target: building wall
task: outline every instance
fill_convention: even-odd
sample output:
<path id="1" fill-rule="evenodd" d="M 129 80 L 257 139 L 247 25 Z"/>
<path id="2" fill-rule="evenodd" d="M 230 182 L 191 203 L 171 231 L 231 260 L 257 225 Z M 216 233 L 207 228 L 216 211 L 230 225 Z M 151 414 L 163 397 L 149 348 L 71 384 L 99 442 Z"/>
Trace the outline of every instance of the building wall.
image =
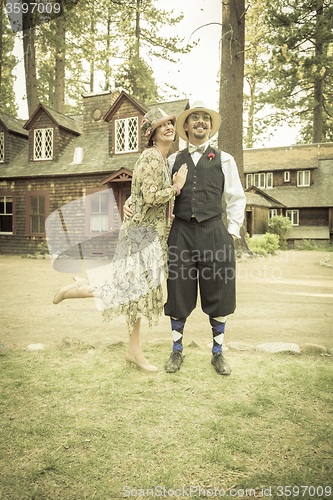
<path id="1" fill-rule="evenodd" d="M 56 211 L 60 208 L 62 213 L 66 214 L 65 205 L 75 200 L 82 198 L 92 191 L 101 191 L 104 189 L 99 186 L 100 176 L 94 175 L 89 176 L 71 177 L 70 178 L 62 177 L 51 179 L 47 178 L 35 179 L 25 179 L 13 180 L 6 182 L 1 182 L 0 193 L 11 194 L 15 200 L 14 213 L 13 217 L 14 231 L 14 235 L 0 235 L 0 253 L 21 255 L 29 253 L 32 254 L 39 251 L 41 243 L 46 242 L 46 236 L 27 236 L 26 194 L 30 192 L 43 192 L 49 199 L 49 209 L 46 216 Z M 70 212 L 71 216 L 66 216 L 65 224 L 69 225 L 72 229 L 77 222 L 75 234 L 71 232 L 70 241 L 82 241 L 88 238 L 89 232 L 83 224 L 86 204 L 82 203 L 75 206 Z M 105 254 L 105 249 L 110 244 L 106 237 L 91 242 L 90 246 L 87 246 L 86 251 L 94 251 Z M 114 207 L 110 212 L 114 220 L 109 222 L 116 231 L 119 224 L 118 210 Z M 53 238 L 55 248 L 64 246 Z M 114 248 L 114 238 L 111 238 L 111 244 Z"/>
<path id="2" fill-rule="evenodd" d="M 14 159 L 15 157 L 25 146 L 27 144 L 28 138 L 8 131 L 0 122 L 0 132 L 4 132 L 5 148 L 5 163 L 8 163 Z"/>

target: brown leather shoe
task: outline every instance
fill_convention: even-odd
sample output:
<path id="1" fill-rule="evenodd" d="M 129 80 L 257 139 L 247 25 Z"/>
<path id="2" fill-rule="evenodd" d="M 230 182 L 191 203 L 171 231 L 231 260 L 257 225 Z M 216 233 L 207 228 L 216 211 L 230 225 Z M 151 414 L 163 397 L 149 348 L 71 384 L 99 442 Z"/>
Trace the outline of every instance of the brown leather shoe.
<path id="1" fill-rule="evenodd" d="M 214 353 L 211 359 L 211 363 L 214 367 L 217 373 L 221 375 L 230 375 L 231 371 L 231 369 L 229 365 L 224 358 L 222 353 Z"/>

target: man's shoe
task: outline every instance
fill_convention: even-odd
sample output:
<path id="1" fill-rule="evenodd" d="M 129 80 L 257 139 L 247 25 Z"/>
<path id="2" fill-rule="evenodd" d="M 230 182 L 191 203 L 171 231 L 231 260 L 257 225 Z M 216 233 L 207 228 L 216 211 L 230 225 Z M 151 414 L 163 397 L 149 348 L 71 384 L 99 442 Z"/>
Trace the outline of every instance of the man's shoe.
<path id="1" fill-rule="evenodd" d="M 230 375 L 231 371 L 231 369 L 229 365 L 224 358 L 222 353 L 214 353 L 211 359 L 211 363 L 214 367 L 217 373 L 221 375 Z"/>
<path id="2" fill-rule="evenodd" d="M 170 356 L 165 366 L 165 369 L 167 373 L 173 373 L 179 370 L 180 366 L 183 361 L 183 355 L 182 351 L 173 351 Z"/>

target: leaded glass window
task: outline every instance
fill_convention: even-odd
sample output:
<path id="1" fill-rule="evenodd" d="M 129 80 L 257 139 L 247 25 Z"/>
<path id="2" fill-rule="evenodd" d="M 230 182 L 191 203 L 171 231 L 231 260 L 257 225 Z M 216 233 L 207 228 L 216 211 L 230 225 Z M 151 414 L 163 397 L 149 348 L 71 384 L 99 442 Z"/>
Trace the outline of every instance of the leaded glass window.
<path id="1" fill-rule="evenodd" d="M 138 151 L 138 117 L 132 117 L 128 118 L 119 119 L 115 120 L 115 153 L 121 153 Z"/>
<path id="2" fill-rule="evenodd" d="M 53 159 L 53 128 L 45 128 L 41 129 L 34 129 L 34 160 L 46 160 Z"/>

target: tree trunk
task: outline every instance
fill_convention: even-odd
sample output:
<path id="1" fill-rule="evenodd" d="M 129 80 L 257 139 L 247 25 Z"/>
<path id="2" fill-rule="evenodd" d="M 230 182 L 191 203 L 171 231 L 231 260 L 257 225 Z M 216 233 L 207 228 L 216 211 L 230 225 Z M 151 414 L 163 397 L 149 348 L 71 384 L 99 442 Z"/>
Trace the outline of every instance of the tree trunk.
<path id="1" fill-rule="evenodd" d="M 36 70 L 35 49 L 35 29 L 33 26 L 33 15 L 28 13 L 23 15 L 23 38 L 24 60 L 26 83 L 26 89 L 28 109 L 29 117 L 30 117 L 39 104 Z M 29 11 L 32 12 L 32 7 L 29 6 Z M 34 3 L 29 0 L 25 3 Z"/>
<path id="2" fill-rule="evenodd" d="M 219 111 L 222 119 L 218 137 L 218 145 L 220 149 L 229 153 L 235 158 L 242 184 L 244 185 L 243 148 L 243 98 L 244 64 L 245 26 L 245 0 L 235 0 L 228 2 L 222 2 L 222 34 L 221 69 Z M 243 224 L 241 231 L 241 239 L 236 241 L 236 251 L 249 251 L 248 245 L 246 239 L 246 225 Z"/>
<path id="3" fill-rule="evenodd" d="M 253 146 L 254 122 L 254 118 L 255 96 L 256 84 L 254 79 L 253 77 L 249 83 L 250 89 L 249 107 L 248 118 L 248 125 L 245 143 L 245 147 L 248 148 L 252 148 Z"/>
<path id="4" fill-rule="evenodd" d="M 137 71 L 139 71 L 140 63 L 140 16 L 141 0 L 137 0 L 136 3 L 136 15 L 135 36 L 135 53 L 134 60 L 137 67 Z M 139 89 L 137 83 L 137 78 L 134 78 L 133 85 L 133 93 L 135 98 L 139 98 Z"/>
<path id="5" fill-rule="evenodd" d="M 0 93 L 1 91 L 2 71 L 2 66 L 3 40 L 3 27 L 4 9 L 3 0 L 0 0 Z"/>
<path id="6" fill-rule="evenodd" d="M 61 17 L 56 19 L 57 30 L 58 46 L 56 47 L 55 64 L 55 77 L 54 108 L 57 112 L 65 113 L 65 47 L 65 38 L 66 34 L 64 24 L 64 19 Z"/>
<path id="7" fill-rule="evenodd" d="M 110 57 L 110 49 L 111 45 L 110 41 L 111 33 L 111 10 L 110 7 L 108 11 L 107 27 L 107 31 L 106 52 L 105 73 L 105 83 L 104 90 L 106 91 L 111 90 L 111 84 L 110 80 L 111 76 Z"/>
<path id="8" fill-rule="evenodd" d="M 314 84 L 314 96 L 315 106 L 313 112 L 313 130 L 312 143 L 322 143 L 323 115 L 323 105 L 322 82 L 322 77 L 317 73 Z M 317 0 L 316 30 L 316 46 L 315 51 L 316 59 L 320 59 L 323 53 L 323 45 L 321 31 L 321 18 L 323 14 L 323 0 Z"/>

